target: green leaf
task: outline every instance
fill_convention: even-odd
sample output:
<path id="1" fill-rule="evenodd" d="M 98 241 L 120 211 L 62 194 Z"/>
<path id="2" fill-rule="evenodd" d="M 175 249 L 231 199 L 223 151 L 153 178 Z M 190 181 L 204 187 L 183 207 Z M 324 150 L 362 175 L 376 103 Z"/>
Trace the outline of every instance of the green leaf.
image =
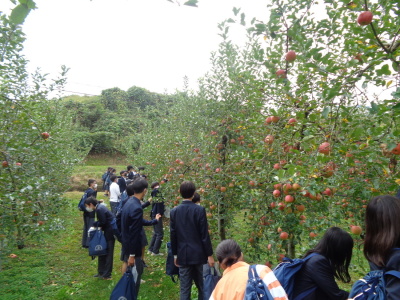
<path id="1" fill-rule="evenodd" d="M 19 0 L 20 3 L 27 6 L 30 9 L 35 9 L 36 7 L 36 5 L 34 1 L 32 0 Z"/>
<path id="2" fill-rule="evenodd" d="M 389 70 L 389 66 L 390 65 L 386 64 L 380 69 L 376 71 L 378 72 L 376 72 L 378 76 L 386 75 L 390 75 L 391 73 L 390 68 Z"/>
<path id="3" fill-rule="evenodd" d="M 195 7 L 199 7 L 197 5 L 198 1 L 196 0 L 190 0 L 186 2 L 185 1 L 184 5 Z"/>
<path id="4" fill-rule="evenodd" d="M 19 4 L 21 5 L 17 5 L 12 11 L 10 17 L 10 21 L 14 24 L 19 25 L 17 24 L 22 24 L 27 16 L 29 14 L 30 10 L 27 5 L 23 4 Z"/>
<path id="5" fill-rule="evenodd" d="M 397 110 L 398 110 L 399 108 L 400 110 L 400 102 L 398 103 L 391 108 Z"/>
<path id="6" fill-rule="evenodd" d="M 240 8 L 233 7 L 233 12 L 236 17 L 237 15 L 240 11 Z"/>
<path id="7" fill-rule="evenodd" d="M 241 20 L 240 24 L 244 26 L 246 25 L 245 19 L 245 15 L 243 12 L 241 15 Z"/>
<path id="8" fill-rule="evenodd" d="M 328 119 L 327 118 L 330 112 L 330 107 L 326 107 L 323 109 L 322 116 L 324 119 Z"/>
<path id="9" fill-rule="evenodd" d="M 377 104 L 372 101 L 371 104 L 371 108 L 370 112 L 374 114 L 378 112 L 379 109 L 378 108 Z"/>

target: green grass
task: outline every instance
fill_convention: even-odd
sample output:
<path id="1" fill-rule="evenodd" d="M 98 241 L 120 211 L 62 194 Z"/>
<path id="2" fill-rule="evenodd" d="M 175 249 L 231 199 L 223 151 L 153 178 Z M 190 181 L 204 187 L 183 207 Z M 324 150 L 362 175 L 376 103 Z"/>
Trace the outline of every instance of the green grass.
<path id="1" fill-rule="evenodd" d="M 12 259 L 7 257 L 0 266 L 0 300 L 63 299 L 109 299 L 109 295 L 121 276 L 120 270 L 121 264 L 119 260 L 120 252 L 120 244 L 116 242 L 114 257 L 113 281 L 100 280 L 92 277 L 97 272 L 97 260 L 91 260 L 86 249 L 80 248 L 80 242 L 82 231 L 82 213 L 78 211 L 76 207 L 82 193 L 75 191 L 65 193 L 65 206 L 59 213 L 59 222 L 54 222 L 54 225 L 59 225 L 60 229 L 48 233 L 39 240 L 28 240 L 26 248 L 19 250 L 15 249 L 14 253 L 19 257 Z M 153 256 L 146 255 L 145 260 L 148 266 L 144 271 L 143 278 L 147 283 L 142 284 L 139 296 L 140 300 L 165 299 L 179 299 L 179 285 L 172 282 L 169 276 L 165 275 L 165 257 Z M 112 166 L 121 171 L 126 165 L 120 159 L 119 164 L 113 165 L 107 158 L 95 157 L 87 160 L 87 165 L 77 166 L 74 175 L 81 178 L 95 178 L 100 180 L 102 174 L 108 165 Z M 363 276 L 368 270 L 368 266 L 358 243 L 355 247 L 351 267 L 352 282 L 348 284 L 338 283 L 342 289 L 349 290 L 353 282 Z M 242 215 L 236 215 L 233 229 L 229 232 L 241 245 L 245 255 L 253 250 L 247 241 L 248 231 Z M 166 218 L 163 248 L 169 239 L 168 222 Z M 152 228 L 147 226 L 145 230 L 149 241 L 150 240 Z M 263 258 L 267 254 L 262 252 L 260 261 L 248 261 L 252 263 L 264 263 Z M 196 291 L 194 287 L 192 299 L 196 298 Z M 213 240 L 214 249 L 219 241 Z M 107 199 L 100 193 L 99 199 Z M 148 218 L 148 208 L 145 212 L 145 218 Z M 165 253 L 165 247 L 161 252 Z"/>
<path id="2" fill-rule="evenodd" d="M 120 268 L 122 264 L 119 260 L 120 252 L 120 244 L 116 242 L 114 256 L 113 281 L 107 281 L 91 277 L 97 273 L 97 259 L 93 260 L 88 256 L 88 250 L 80 247 L 80 241 L 82 230 L 82 214 L 76 208 L 81 192 L 67 192 L 65 209 L 60 212 L 60 217 L 65 220 L 65 229 L 45 236 L 40 242 L 28 241 L 27 247 L 21 250 L 14 250 L 18 257 L 13 259 L 8 258 L 3 266 L 0 278 L 0 300 L 33 299 L 109 299 L 109 295 L 121 276 Z M 179 294 L 178 285 L 173 283 L 169 276 L 165 275 L 165 257 L 146 256 L 145 260 L 148 266 L 145 270 L 143 279 L 147 282 L 141 285 L 140 299 L 177 299 Z M 151 226 L 145 229 L 149 240 L 151 236 Z"/>

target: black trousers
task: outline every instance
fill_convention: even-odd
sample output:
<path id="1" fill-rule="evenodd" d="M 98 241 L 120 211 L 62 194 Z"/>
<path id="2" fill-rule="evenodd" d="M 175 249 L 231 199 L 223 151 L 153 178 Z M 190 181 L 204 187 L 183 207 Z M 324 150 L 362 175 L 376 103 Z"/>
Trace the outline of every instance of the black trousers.
<path id="1" fill-rule="evenodd" d="M 82 247 L 89 247 L 89 243 L 88 232 L 89 228 L 92 227 L 95 221 L 95 218 L 88 217 L 83 214 L 83 224 L 84 222 L 82 237 Z"/>
<path id="2" fill-rule="evenodd" d="M 107 246 L 108 250 L 107 251 L 107 255 L 99 256 L 98 259 L 98 274 L 102 277 L 111 277 L 112 273 L 113 265 L 114 247 L 115 243 L 115 239 L 113 239 L 107 241 Z"/>
<path id="3" fill-rule="evenodd" d="M 150 245 L 148 250 L 156 254 L 158 254 L 160 249 L 164 234 L 163 224 L 162 217 L 161 217 L 158 222 L 157 224 L 153 225 L 153 235 L 151 240 Z"/>

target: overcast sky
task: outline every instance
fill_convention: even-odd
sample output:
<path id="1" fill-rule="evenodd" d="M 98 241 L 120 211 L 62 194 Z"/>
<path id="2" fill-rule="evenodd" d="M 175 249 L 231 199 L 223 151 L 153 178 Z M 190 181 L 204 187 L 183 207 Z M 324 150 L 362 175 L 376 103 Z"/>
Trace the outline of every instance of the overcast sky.
<path id="1" fill-rule="evenodd" d="M 265 20 L 268 13 L 266 6 L 268 0 L 200 0 L 198 8 L 178 5 L 164 0 L 35 0 L 38 8 L 30 13 L 22 27 L 27 36 L 24 53 L 30 63 L 29 68 L 30 72 L 39 66 L 43 72 L 55 75 L 59 72 L 61 64 L 70 68 L 66 90 L 72 93 L 100 94 L 103 89 L 117 87 L 125 90 L 134 85 L 156 92 L 172 92 L 183 87 L 183 77 L 188 75 L 191 88 L 196 89 L 197 79 L 206 73 L 210 66 L 209 60 L 211 52 L 216 50 L 221 39 L 218 35 L 217 24 L 233 15 L 232 7 L 241 7 L 248 20 L 254 17 Z M 8 0 L 1 0 L 0 10 L 8 14 L 13 6 Z M 239 42 L 244 40 L 244 29 L 235 31 L 235 39 Z"/>

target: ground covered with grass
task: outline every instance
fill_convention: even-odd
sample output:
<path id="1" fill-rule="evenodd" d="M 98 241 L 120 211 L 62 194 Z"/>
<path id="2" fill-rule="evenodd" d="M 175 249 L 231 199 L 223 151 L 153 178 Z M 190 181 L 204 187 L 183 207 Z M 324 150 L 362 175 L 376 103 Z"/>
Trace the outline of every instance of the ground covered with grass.
<path id="1" fill-rule="evenodd" d="M 120 270 L 121 264 L 119 260 L 120 250 L 120 244 L 116 242 L 114 257 L 114 269 L 111 281 L 97 279 L 92 276 L 97 273 L 97 259 L 93 260 L 89 257 L 87 249 L 81 248 L 82 220 L 82 212 L 78 211 L 77 204 L 82 194 L 81 190 L 65 193 L 65 204 L 57 217 L 57 221 L 50 231 L 38 239 L 29 239 L 25 248 L 20 250 L 15 249 L 16 258 L 3 257 L 0 263 L 0 300 L 71 299 L 109 299 L 111 292 L 121 276 Z M 146 282 L 141 285 L 139 296 L 140 300 L 167 299 L 179 299 L 179 284 L 173 283 L 170 277 L 165 274 L 165 264 L 166 256 L 150 256 L 146 254 L 145 261 L 148 266 L 144 272 L 143 278 Z M 100 165 L 102 158 L 90 158 L 85 164 L 76 168 L 73 179 L 83 189 L 88 178 L 100 179 L 107 166 Z M 368 270 L 368 265 L 362 254 L 360 241 L 356 241 L 351 267 L 352 282 L 348 284 L 339 283 L 341 288 L 349 290 L 353 282 L 363 276 Z M 243 222 L 243 215 L 239 214 L 235 217 L 234 228 L 230 231 L 233 238 L 242 241 L 247 240 L 246 226 Z M 165 245 L 169 238 L 169 219 L 165 219 L 165 232 L 162 253 L 166 253 Z M 251 251 L 251 244 L 240 242 L 244 253 Z M 146 233 L 149 241 L 152 233 L 152 227 L 145 227 Z M 114 167 L 119 171 L 127 167 L 118 159 L 119 165 Z M 108 203 L 107 198 L 99 190 L 98 197 Z M 192 300 L 197 298 L 197 290 L 192 288 Z M 249 263 L 265 263 L 265 261 L 250 261 L 246 259 Z M 148 219 L 149 212 L 147 207 L 144 216 Z M 306 249 L 304 247 L 298 250 L 304 253 Z M 213 241 L 215 249 L 218 241 Z"/>

